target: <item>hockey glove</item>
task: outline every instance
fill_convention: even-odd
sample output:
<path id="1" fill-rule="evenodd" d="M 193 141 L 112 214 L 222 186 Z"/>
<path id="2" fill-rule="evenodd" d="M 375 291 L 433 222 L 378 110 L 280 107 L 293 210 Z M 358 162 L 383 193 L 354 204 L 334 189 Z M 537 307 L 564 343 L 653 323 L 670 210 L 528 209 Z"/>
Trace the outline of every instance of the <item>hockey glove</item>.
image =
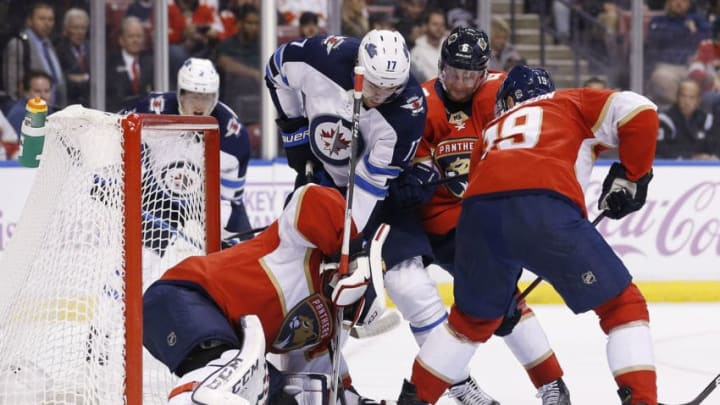
<path id="1" fill-rule="evenodd" d="M 296 117 L 298 118 L 286 119 L 279 118 L 275 121 L 281 131 L 282 144 L 285 151 L 289 166 L 295 170 L 299 176 L 305 176 L 308 162 L 312 162 L 316 166 L 320 165 L 319 161 L 315 157 L 310 147 L 309 139 L 308 120 L 304 117 Z M 308 182 L 305 178 L 303 185 Z"/>
<path id="2" fill-rule="evenodd" d="M 416 164 L 401 173 L 396 179 L 390 181 L 389 188 L 390 198 L 401 208 L 409 208 L 418 206 L 428 201 L 434 193 L 437 187 L 429 184 L 440 178 L 433 168 L 423 164 Z"/>
<path id="3" fill-rule="evenodd" d="M 598 208 L 606 213 L 609 218 L 618 219 L 638 210 L 645 204 L 648 185 L 653 176 L 652 171 L 646 174 L 636 181 L 632 181 L 627 178 L 625 167 L 620 163 L 616 162 L 611 165 L 610 170 L 603 183 L 602 193 L 599 199 Z"/>

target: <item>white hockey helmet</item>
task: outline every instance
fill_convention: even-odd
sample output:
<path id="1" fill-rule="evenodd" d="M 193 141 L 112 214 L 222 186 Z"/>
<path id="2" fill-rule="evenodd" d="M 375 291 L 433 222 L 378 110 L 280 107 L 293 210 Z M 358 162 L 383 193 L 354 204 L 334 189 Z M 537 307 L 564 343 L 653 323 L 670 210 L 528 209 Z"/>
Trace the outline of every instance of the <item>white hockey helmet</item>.
<path id="1" fill-rule="evenodd" d="M 178 107 L 181 115 L 210 115 L 217 104 L 219 97 L 219 88 L 220 82 L 219 75 L 211 61 L 207 59 L 197 58 L 188 58 L 178 71 L 177 82 Z"/>
<path id="2" fill-rule="evenodd" d="M 365 80 L 380 88 L 398 88 L 395 93 L 401 92 L 410 77 L 410 54 L 403 36 L 397 31 L 373 29 L 362 38 L 358 52 L 358 64 L 365 69 Z"/>

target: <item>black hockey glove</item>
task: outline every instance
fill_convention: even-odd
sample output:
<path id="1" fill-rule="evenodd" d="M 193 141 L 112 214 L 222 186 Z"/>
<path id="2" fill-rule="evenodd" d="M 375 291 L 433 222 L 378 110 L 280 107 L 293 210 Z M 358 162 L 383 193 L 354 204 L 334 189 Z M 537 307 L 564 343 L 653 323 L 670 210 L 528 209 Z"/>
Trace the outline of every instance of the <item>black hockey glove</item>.
<path id="1" fill-rule="evenodd" d="M 280 129 L 283 147 L 285 151 L 289 166 L 295 170 L 301 176 L 305 176 L 308 162 L 312 162 L 316 166 L 320 166 L 320 163 L 314 155 L 310 147 L 309 139 L 308 120 L 304 117 L 288 119 L 279 118 L 275 121 Z M 302 184 L 309 182 L 306 178 Z"/>
<path id="2" fill-rule="evenodd" d="M 429 200 L 438 186 L 428 185 L 439 178 L 438 173 L 432 168 L 423 164 L 416 164 L 404 171 L 395 179 L 391 180 L 389 184 L 389 194 L 391 199 L 401 208 L 409 208 L 418 206 Z"/>
<path id="3" fill-rule="evenodd" d="M 638 210 L 645 204 L 648 185 L 653 176 L 652 171 L 646 174 L 636 181 L 629 180 L 626 175 L 626 168 L 621 164 L 615 161 L 612 165 L 603 183 L 602 193 L 598 202 L 598 208 L 606 213 L 609 218 L 618 219 Z"/>

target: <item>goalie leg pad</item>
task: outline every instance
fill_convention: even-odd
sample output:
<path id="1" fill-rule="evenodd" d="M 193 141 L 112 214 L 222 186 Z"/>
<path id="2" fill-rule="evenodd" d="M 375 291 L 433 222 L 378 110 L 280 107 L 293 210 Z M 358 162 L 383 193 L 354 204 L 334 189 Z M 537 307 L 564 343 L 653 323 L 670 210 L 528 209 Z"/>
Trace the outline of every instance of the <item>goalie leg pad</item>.
<path id="1" fill-rule="evenodd" d="M 189 367 L 182 370 L 180 366 L 196 348 L 207 342 L 216 342 L 215 346 L 224 345 L 235 348 L 242 347 L 235 331 L 217 306 L 204 291 L 189 288 L 185 285 L 181 286 L 167 281 L 161 281 L 155 283 L 148 288 L 143 297 L 143 343 L 153 356 L 166 365 L 174 373 L 183 374 Z"/>
<path id="2" fill-rule="evenodd" d="M 329 392 L 329 375 L 318 373 L 289 373 L 284 375 L 285 379 L 285 384 L 282 394 L 274 396 L 271 400 L 271 405 L 327 405 Z"/>
<path id="3" fill-rule="evenodd" d="M 268 364 L 265 359 L 265 337 L 259 318 L 254 315 L 248 315 L 240 318 L 240 325 L 243 331 L 244 338 L 243 345 L 241 350 L 234 349 L 224 352 L 220 357 L 209 362 L 205 367 L 194 370 L 188 373 L 179 380 L 177 385 L 170 394 L 169 405 L 187 405 L 194 404 L 217 405 L 256 405 L 265 404 L 268 396 L 269 386 Z"/>

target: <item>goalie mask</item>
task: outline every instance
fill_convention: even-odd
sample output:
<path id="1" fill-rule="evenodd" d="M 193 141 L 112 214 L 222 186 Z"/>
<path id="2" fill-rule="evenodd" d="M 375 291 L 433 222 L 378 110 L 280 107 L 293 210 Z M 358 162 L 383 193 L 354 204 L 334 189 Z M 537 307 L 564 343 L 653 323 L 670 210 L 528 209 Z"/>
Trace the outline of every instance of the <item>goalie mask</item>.
<path id="1" fill-rule="evenodd" d="M 219 76 L 212 62 L 208 59 L 194 58 L 189 58 L 184 62 L 182 67 L 178 70 L 177 87 L 178 108 L 181 115 L 202 115 L 206 116 L 211 114 L 217 104 L 219 96 Z"/>
<path id="2" fill-rule="evenodd" d="M 354 325 L 367 325 L 380 318 L 386 308 L 386 302 L 383 277 L 382 247 L 390 227 L 384 223 L 377 231 L 370 244 L 369 254 L 364 251 L 360 252 L 353 257 L 349 265 L 349 275 L 340 278 L 337 274 L 338 262 L 330 260 L 323 263 L 322 267 L 324 290 L 327 297 L 337 306 L 344 309 L 344 321 Z"/>

